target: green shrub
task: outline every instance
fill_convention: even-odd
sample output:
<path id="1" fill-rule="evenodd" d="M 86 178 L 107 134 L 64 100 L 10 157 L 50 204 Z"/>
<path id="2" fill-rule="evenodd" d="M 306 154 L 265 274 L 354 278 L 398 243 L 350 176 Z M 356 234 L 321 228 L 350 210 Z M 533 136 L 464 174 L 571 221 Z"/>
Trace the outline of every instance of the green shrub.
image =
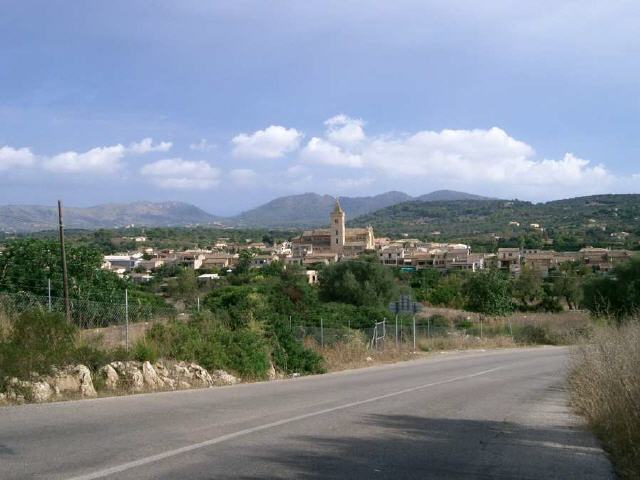
<path id="1" fill-rule="evenodd" d="M 12 376 L 27 378 L 31 372 L 47 373 L 52 365 L 57 365 L 71 362 L 75 359 L 76 351 L 75 341 L 76 335 L 76 328 L 66 322 L 62 314 L 49 313 L 42 310 L 32 310 L 24 313 L 17 318 L 8 339 L 0 345 L 0 382 L 3 382 L 5 377 Z"/>
<path id="2" fill-rule="evenodd" d="M 135 355 L 140 358 L 149 359 L 155 357 L 171 358 L 177 360 L 193 361 L 210 370 L 217 369 L 229 370 L 245 378 L 264 378 L 269 368 L 269 344 L 262 334 L 245 328 L 231 329 L 220 322 L 209 313 L 197 316 L 189 322 L 174 321 L 167 324 L 156 324 L 146 333 L 145 340 L 136 344 Z"/>
<path id="3" fill-rule="evenodd" d="M 272 323 L 273 335 L 274 333 L 272 352 L 272 358 L 276 367 L 285 372 L 312 373 L 324 373 L 323 361 L 322 357 L 314 351 L 304 347 L 295 337 L 288 325 L 282 321 L 276 321 Z"/>
<path id="4" fill-rule="evenodd" d="M 514 327 L 513 334 L 514 339 L 517 343 L 530 344 L 551 345 L 556 343 L 551 338 L 547 329 L 541 326 L 529 324 L 526 325 Z"/>
<path id="5" fill-rule="evenodd" d="M 141 362 L 148 361 L 154 363 L 158 357 L 157 352 L 154 345 L 150 342 L 148 342 L 143 339 L 137 341 L 134 345 L 132 355 L 134 359 Z"/>

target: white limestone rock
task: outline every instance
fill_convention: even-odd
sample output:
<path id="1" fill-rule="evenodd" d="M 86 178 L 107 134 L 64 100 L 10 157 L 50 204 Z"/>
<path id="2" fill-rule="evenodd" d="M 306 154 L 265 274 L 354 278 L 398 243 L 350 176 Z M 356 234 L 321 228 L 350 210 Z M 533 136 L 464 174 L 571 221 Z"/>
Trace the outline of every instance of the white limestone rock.
<path id="1" fill-rule="evenodd" d="M 163 380 L 159 377 L 156 371 L 149 361 L 145 361 L 142 366 L 142 373 L 145 385 L 149 388 L 154 389 L 163 388 L 164 384 Z"/>
<path id="2" fill-rule="evenodd" d="M 50 400 L 54 396 L 54 391 L 48 383 L 44 381 L 34 381 L 20 380 L 16 378 L 11 378 L 7 384 L 6 393 L 6 397 L 5 398 L 16 403 L 23 403 L 27 401 L 38 403 L 42 403 Z"/>
<path id="3" fill-rule="evenodd" d="M 230 385 L 234 385 L 238 383 L 238 379 L 234 376 L 223 370 L 214 370 L 210 375 L 213 381 L 213 385 L 220 386 Z"/>
<path id="4" fill-rule="evenodd" d="M 199 365 L 195 364 L 196 363 L 192 363 L 188 366 L 191 371 L 195 382 L 205 386 L 213 386 L 214 382 L 211 376 L 207 370 Z"/>
<path id="5" fill-rule="evenodd" d="M 82 397 L 96 397 L 97 393 L 94 387 L 90 370 L 84 365 L 78 364 L 54 369 L 52 375 L 46 378 L 57 396 L 65 394 L 78 394 Z"/>
<path id="6" fill-rule="evenodd" d="M 104 378 L 105 382 L 105 387 L 110 390 L 114 390 L 118 387 L 119 377 L 118 373 L 113 366 L 109 365 L 105 365 L 99 370 L 99 374 Z"/>
<path id="7" fill-rule="evenodd" d="M 273 364 L 272 362 L 267 373 L 268 380 L 276 380 L 278 377 L 275 367 Z"/>

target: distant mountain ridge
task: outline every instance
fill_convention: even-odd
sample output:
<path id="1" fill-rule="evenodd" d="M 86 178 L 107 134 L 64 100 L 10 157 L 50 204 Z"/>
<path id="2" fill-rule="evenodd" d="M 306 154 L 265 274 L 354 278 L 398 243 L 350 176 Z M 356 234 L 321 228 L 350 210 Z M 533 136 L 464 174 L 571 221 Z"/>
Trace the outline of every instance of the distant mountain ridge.
<path id="1" fill-rule="evenodd" d="M 240 225 L 276 228 L 305 227 L 323 225 L 327 223 L 329 214 L 335 203 L 335 197 L 328 195 L 321 195 L 314 193 L 306 193 L 302 194 L 280 197 L 232 218 Z M 411 199 L 410 195 L 400 192 L 388 192 L 379 195 L 367 197 L 339 197 L 340 203 L 349 218 L 352 218 Z"/>
<path id="2" fill-rule="evenodd" d="M 115 228 L 136 225 L 154 227 L 167 226 L 209 225 L 220 221 L 221 217 L 214 216 L 195 206 L 187 203 L 171 201 L 167 202 L 154 202 L 112 203 L 83 208 L 77 207 L 64 207 L 64 222 L 66 228 L 77 229 Z M 15 232 L 28 232 L 54 229 L 58 226 L 57 206 L 8 205 L 0 207 L 0 231 Z"/>
<path id="3" fill-rule="evenodd" d="M 220 225 L 230 227 L 265 228 L 305 228 L 325 225 L 336 197 L 314 193 L 305 193 L 276 198 L 264 204 L 231 217 L 213 215 L 191 204 L 180 202 L 150 202 L 112 203 L 83 208 L 77 207 L 65 207 L 65 224 L 67 228 L 86 229 L 111 228 L 119 228 L 131 225 L 153 227 L 170 226 Z M 440 190 L 416 197 L 398 191 L 391 191 L 377 195 L 362 197 L 339 197 L 341 205 L 349 220 L 395 205 L 409 201 L 436 201 L 491 200 L 486 197 L 448 190 Z M 57 211 L 55 206 L 19 205 L 0 206 L 0 231 L 23 233 L 57 228 Z"/>
<path id="4" fill-rule="evenodd" d="M 280 197 L 260 206 L 242 213 L 231 218 L 240 225 L 270 228 L 300 228 L 325 225 L 329 214 L 335 202 L 335 197 L 328 195 L 321 195 L 314 193 L 303 194 Z M 477 195 L 449 190 L 439 190 L 417 197 L 413 197 L 403 192 L 391 191 L 374 196 L 360 197 L 339 196 L 339 201 L 346 214 L 348 220 L 395 205 L 412 200 L 428 201 L 490 200 L 490 198 Z"/>

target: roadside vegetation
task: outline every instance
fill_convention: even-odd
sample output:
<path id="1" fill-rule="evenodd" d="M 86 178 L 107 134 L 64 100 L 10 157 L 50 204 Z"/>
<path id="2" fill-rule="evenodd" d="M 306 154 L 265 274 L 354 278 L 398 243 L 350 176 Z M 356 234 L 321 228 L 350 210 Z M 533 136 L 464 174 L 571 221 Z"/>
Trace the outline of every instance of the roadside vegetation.
<path id="1" fill-rule="evenodd" d="M 577 411 L 585 417 L 610 454 L 621 478 L 630 479 L 640 479 L 640 262 L 636 261 L 617 267 L 611 276 L 593 279 L 585 287 L 585 305 L 598 318 L 600 323 L 586 339 L 574 349 L 569 383 L 572 401 Z"/>
<path id="2" fill-rule="evenodd" d="M 640 323 L 635 319 L 619 326 L 610 325 L 597 328 L 589 340 L 575 349 L 572 359 L 572 369 L 569 381 L 572 401 L 578 412 L 584 416 L 611 456 L 621 479 L 640 479 Z"/>

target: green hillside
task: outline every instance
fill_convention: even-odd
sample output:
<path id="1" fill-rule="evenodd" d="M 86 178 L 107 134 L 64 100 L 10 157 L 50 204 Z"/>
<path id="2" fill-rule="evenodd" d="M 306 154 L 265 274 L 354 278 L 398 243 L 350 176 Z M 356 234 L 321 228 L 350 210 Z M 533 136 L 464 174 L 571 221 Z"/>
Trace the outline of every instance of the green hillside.
<path id="1" fill-rule="evenodd" d="M 463 241 L 479 246 L 494 246 L 498 244 L 526 244 L 532 247 L 543 247 L 567 250 L 587 245 L 637 248 L 640 237 L 640 195 L 602 195 L 569 199 L 536 204 L 530 202 L 501 200 L 429 202 L 412 201 L 397 204 L 354 219 L 351 224 L 355 226 L 373 225 L 377 236 L 399 236 L 404 235 L 437 241 Z M 545 231 L 534 230 L 530 224 L 539 224 Z M 518 222 L 520 226 L 509 223 Z"/>

